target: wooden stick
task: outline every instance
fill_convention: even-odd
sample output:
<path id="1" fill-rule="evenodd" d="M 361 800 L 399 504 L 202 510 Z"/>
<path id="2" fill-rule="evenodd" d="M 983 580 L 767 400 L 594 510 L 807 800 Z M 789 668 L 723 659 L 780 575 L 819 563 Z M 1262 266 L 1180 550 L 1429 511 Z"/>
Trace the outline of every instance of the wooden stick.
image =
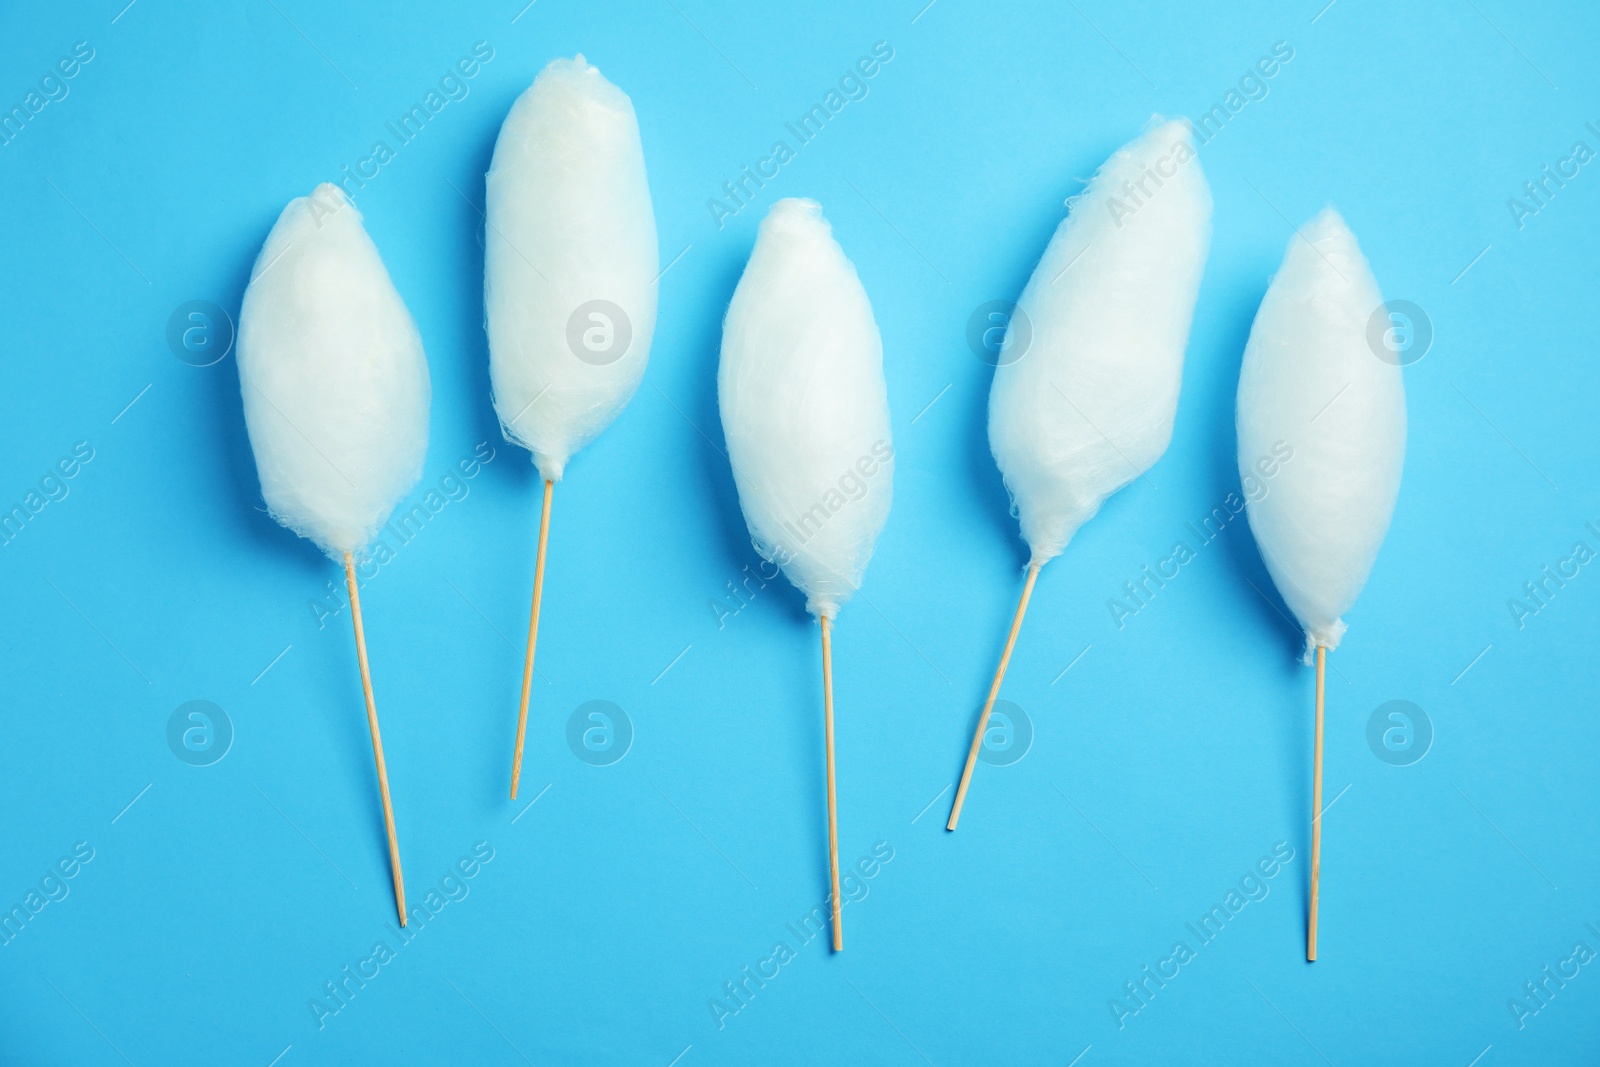
<path id="1" fill-rule="evenodd" d="M 833 951 L 843 951 L 837 834 L 837 815 L 834 740 L 834 713 L 831 654 L 830 619 L 824 614 L 820 619 L 821 631 L 825 712 L 826 764 L 832 912 Z"/>
<path id="2" fill-rule="evenodd" d="M 356 576 L 352 554 L 346 551 L 343 558 L 351 607 L 355 641 L 369 727 L 373 745 L 378 782 L 391 862 L 393 884 L 400 926 L 406 926 L 407 915 L 400 856 L 384 755 L 371 680 Z"/>
<path id="3" fill-rule="evenodd" d="M 513 801 L 517 798 L 523 753 L 539 623 L 553 487 L 553 481 L 545 480 L 544 485 L 531 612 L 515 744 L 510 796 Z"/>
<path id="4" fill-rule="evenodd" d="M 1321 814 L 1325 675 L 1326 647 L 1319 644 L 1316 650 L 1315 729 L 1313 789 L 1312 843 L 1307 946 L 1307 961 L 1317 960 L 1317 936 L 1320 866 Z"/>
<path id="5" fill-rule="evenodd" d="M 1024 588 L 986 701 L 982 710 L 947 824 L 947 830 L 952 831 L 956 829 L 977 760 L 982 746 L 985 730 L 1002 684 L 1039 571 L 1042 564 L 1030 564 Z"/>

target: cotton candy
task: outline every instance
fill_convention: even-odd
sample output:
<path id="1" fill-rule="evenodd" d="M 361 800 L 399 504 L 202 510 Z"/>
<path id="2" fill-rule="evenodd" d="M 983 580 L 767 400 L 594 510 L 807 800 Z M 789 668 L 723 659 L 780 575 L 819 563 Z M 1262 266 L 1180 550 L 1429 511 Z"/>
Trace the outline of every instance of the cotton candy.
<path id="1" fill-rule="evenodd" d="M 487 177 L 485 304 L 494 404 L 506 438 L 530 450 L 544 480 L 559 481 L 569 459 L 611 423 L 636 391 L 646 367 L 656 317 L 657 239 L 637 120 L 629 97 L 581 57 L 551 61 L 513 105 L 502 127 Z"/>
<path id="2" fill-rule="evenodd" d="M 285 207 L 256 261 L 239 316 L 238 361 L 245 417 L 268 510 L 284 526 L 313 541 L 336 561 L 348 553 L 359 555 L 420 476 L 428 439 L 430 380 L 420 336 L 374 245 L 363 228 L 361 214 L 338 187 L 327 183 Z"/>
<path id="3" fill-rule="evenodd" d="M 1160 122 L 1112 155 L 1080 195 L 1074 198 L 1017 304 L 991 385 L 988 434 L 1035 567 L 1056 556 L 1110 495 L 1142 474 L 1165 452 L 1172 433 L 1187 338 L 1209 244 L 1212 200 L 1186 122 Z"/>
<path id="4" fill-rule="evenodd" d="M 880 337 L 867 294 L 814 200 L 784 199 L 774 204 L 760 226 L 752 255 L 735 291 L 724 325 L 718 383 L 720 413 L 742 509 L 757 552 L 777 565 L 804 595 L 811 614 L 831 619 L 859 586 L 891 505 L 894 460 Z"/>
<path id="5" fill-rule="evenodd" d="M 1354 237 L 1340 216 L 1329 207 L 1291 239 L 1285 258 L 1258 310 L 1244 354 L 1237 401 L 1238 455 L 1241 474 L 1266 492 L 1247 504 L 1250 525 L 1275 585 L 1307 633 L 1307 659 L 1318 644 L 1335 649 L 1347 627 L 1342 619 L 1364 586 L 1389 525 L 1399 491 L 1406 439 L 1406 413 L 1402 374 L 1397 361 L 1371 339 L 1371 325 L 1383 306 L 1379 287 Z"/>

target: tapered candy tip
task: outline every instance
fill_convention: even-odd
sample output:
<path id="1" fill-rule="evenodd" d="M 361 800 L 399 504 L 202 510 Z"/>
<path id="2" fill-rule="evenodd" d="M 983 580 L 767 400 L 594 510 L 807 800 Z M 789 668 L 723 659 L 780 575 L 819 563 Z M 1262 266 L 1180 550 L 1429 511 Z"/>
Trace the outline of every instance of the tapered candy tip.
<path id="1" fill-rule="evenodd" d="M 814 219 L 822 219 L 822 207 L 816 199 L 797 197 L 787 197 L 776 201 L 769 213 L 774 216 L 794 215 Z"/>
<path id="2" fill-rule="evenodd" d="M 632 114 L 632 102 L 623 90 L 607 79 L 598 67 L 588 62 L 581 52 L 570 58 L 561 57 L 550 61 L 539 73 L 534 82 L 534 88 L 544 87 L 548 90 L 567 94 L 619 113 Z"/>
<path id="3" fill-rule="evenodd" d="M 341 187 L 331 182 L 322 182 L 312 190 L 310 197 L 314 199 L 344 203 L 349 203 L 349 198 Z"/>
<path id="4" fill-rule="evenodd" d="M 1345 220 L 1335 207 L 1330 202 L 1302 227 L 1301 233 L 1308 241 L 1320 245 L 1328 241 L 1346 241 L 1354 242 L 1354 236 Z"/>
<path id="5" fill-rule="evenodd" d="M 1168 118 L 1158 113 L 1152 115 L 1147 122 L 1140 141 L 1149 140 L 1168 147 L 1175 141 L 1179 140 L 1190 143 L 1191 147 L 1193 142 L 1193 125 L 1187 118 Z"/>
<path id="6" fill-rule="evenodd" d="M 772 206 L 763 222 L 764 226 L 798 230 L 820 230 L 831 233 L 831 227 L 824 216 L 821 204 L 815 199 L 790 197 L 778 200 Z"/>

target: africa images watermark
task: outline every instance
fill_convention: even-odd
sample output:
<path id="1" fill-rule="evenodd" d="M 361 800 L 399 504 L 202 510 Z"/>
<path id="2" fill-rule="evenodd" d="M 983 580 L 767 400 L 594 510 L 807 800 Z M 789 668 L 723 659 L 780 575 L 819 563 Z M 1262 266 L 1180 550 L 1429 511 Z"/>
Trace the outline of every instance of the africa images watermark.
<path id="1" fill-rule="evenodd" d="M 1270 92 L 1269 82 L 1294 58 L 1295 50 L 1286 40 L 1273 43 L 1270 54 L 1260 56 L 1223 95 L 1221 100 L 1202 113 L 1198 121 L 1185 118 L 1183 122 L 1201 145 L 1209 144 L 1233 118 L 1250 103 L 1266 99 Z M 1139 179 L 1125 179 L 1120 189 L 1107 198 L 1107 209 L 1118 228 L 1156 195 L 1168 179 L 1175 178 L 1179 168 L 1195 157 L 1196 153 L 1185 141 L 1179 140 L 1151 166 L 1143 166 Z"/>
<path id="2" fill-rule="evenodd" d="M 1566 184 L 1580 174 L 1581 168 L 1596 157 L 1596 151 L 1586 140 L 1577 139 L 1566 155 L 1558 159 L 1554 165 L 1543 164 L 1538 177 L 1524 182 L 1521 195 L 1507 198 L 1506 206 L 1519 232 L 1526 227 L 1527 220 L 1549 206 Z M 1600 130 L 1593 121 L 1585 121 L 1585 129 L 1600 145 Z"/>
<path id="3" fill-rule="evenodd" d="M 804 511 L 794 520 L 783 524 L 785 531 L 795 537 L 794 541 L 755 546 L 763 558 L 753 572 L 747 563 L 742 570 L 743 578 L 737 587 L 731 580 L 726 583 L 727 593 L 721 601 L 709 599 L 708 603 L 719 630 L 725 628 L 727 619 L 739 614 L 771 580 L 777 577 L 781 568 L 801 553 L 834 516 L 850 504 L 867 496 L 868 484 L 895 456 L 890 442 L 880 439 L 844 471 L 813 505 Z"/>
<path id="4" fill-rule="evenodd" d="M 1544 964 L 1537 978 L 1525 982 L 1519 994 L 1508 999 L 1507 1005 L 1519 1031 L 1525 1029 L 1528 1020 L 1538 1015 L 1552 1003 L 1569 982 L 1578 977 L 1582 968 L 1596 959 L 1597 953 L 1586 942 L 1580 940 L 1575 944 L 1567 957 L 1558 960 L 1554 965 Z M 1600 938 L 1600 931 L 1593 922 L 1586 922 L 1585 926 L 1590 933 Z"/>
<path id="5" fill-rule="evenodd" d="M 307 1004 L 318 1030 L 326 1029 L 327 1020 L 347 1009 L 358 994 L 381 975 L 384 968 L 399 958 L 399 954 L 451 904 L 464 901 L 471 892 L 470 883 L 496 855 L 494 848 L 485 840 L 473 845 L 470 855 L 463 856 L 437 880 L 437 887 L 430 887 L 417 905 L 409 909 L 407 926 L 401 929 L 392 922 L 386 922 L 384 932 L 373 944 L 367 954 L 352 964 L 344 965 L 333 980 L 325 981 L 321 993 L 308 999 Z"/>
<path id="6" fill-rule="evenodd" d="M 42 913 L 49 904 L 64 901 L 70 892 L 69 884 L 95 856 L 95 849 L 86 841 L 79 841 L 73 845 L 70 855 L 63 856 L 45 872 L 35 887 L 30 887 L 19 903 L 0 915 L 0 945 L 9 946 L 21 933 L 25 927 Z"/>
<path id="7" fill-rule="evenodd" d="M 1269 95 L 1270 89 L 1267 82 L 1295 57 L 1295 50 L 1288 42 L 1280 40 L 1271 45 L 1271 55 L 1263 55 L 1238 79 L 1237 88 L 1230 88 L 1224 94 L 1221 101 L 1202 114 L 1198 122 L 1190 123 L 1201 144 L 1208 144 L 1233 117 L 1243 110 L 1248 103 L 1263 100 Z"/>
<path id="8" fill-rule="evenodd" d="M 84 439 L 74 444 L 69 454 L 61 457 L 24 493 L 20 502 L 7 509 L 0 510 L 0 546 L 8 545 L 19 536 L 25 527 L 51 503 L 65 500 L 70 492 L 70 483 L 95 456 L 95 449 Z"/>
<path id="9" fill-rule="evenodd" d="M 1158 593 L 1180 574 L 1183 567 L 1199 557 L 1199 551 L 1219 538 L 1235 518 L 1246 510 L 1246 502 L 1255 503 L 1266 498 L 1270 492 L 1270 481 L 1294 456 L 1293 447 L 1281 440 L 1274 443 L 1270 453 L 1259 458 L 1242 478 L 1243 499 L 1232 490 L 1196 524 L 1192 521 L 1185 524 L 1196 540 L 1193 547 L 1187 538 L 1180 538 L 1164 558 L 1142 567 L 1139 575 L 1123 584 L 1123 596 L 1110 597 L 1105 604 L 1118 630 L 1125 629 L 1127 620 L 1149 607 Z"/>
<path id="10" fill-rule="evenodd" d="M 744 964 L 734 979 L 724 982 L 722 994 L 708 998 L 708 1008 L 719 1030 L 725 1029 L 726 1021 L 749 1007 L 760 991 L 782 974 L 784 967 L 799 957 L 798 950 L 825 933 L 830 920 L 832 897 L 831 892 L 826 899 L 797 918 L 784 924 L 784 933 L 754 965 Z M 841 907 L 865 900 L 870 892 L 869 880 L 874 879 L 895 856 L 895 850 L 888 841 L 880 841 L 853 865 L 840 868 Z"/>
<path id="11" fill-rule="evenodd" d="M 1521 594 L 1508 598 L 1507 607 L 1519 630 L 1525 629 L 1528 620 L 1549 607 L 1559 592 L 1580 575 L 1581 568 L 1596 558 L 1596 552 L 1586 541 L 1581 539 L 1574 542 L 1568 554 L 1542 566 L 1538 575 L 1523 583 Z M 1600 518 L 1585 523 L 1584 530 L 1600 538 Z"/>
<path id="12" fill-rule="evenodd" d="M 165 736 L 169 748 L 180 761 L 195 767 L 206 767 L 218 762 L 228 754 L 234 737 L 234 730 L 231 718 L 223 708 L 211 701 L 196 698 L 179 705 L 173 712 L 166 723 Z"/>
<path id="13" fill-rule="evenodd" d="M 726 593 L 721 600 L 709 599 L 708 605 L 719 630 L 725 629 L 728 619 L 738 615 L 755 600 L 756 596 L 774 579 L 781 573 L 780 566 L 763 557 L 752 569 L 749 563 L 743 565 L 738 585 L 731 579 L 726 582 Z"/>
<path id="14" fill-rule="evenodd" d="M 237 332 L 231 316 L 213 301 L 197 299 L 186 301 L 175 308 L 168 319 L 166 336 L 169 348 L 179 360 L 193 367 L 202 368 L 214 365 L 230 353 Z"/>
<path id="15" fill-rule="evenodd" d="M 1153 166 L 1141 163 L 1141 176 L 1136 180 L 1124 179 L 1120 189 L 1121 197 L 1115 192 L 1107 198 L 1107 208 L 1113 221 L 1120 230 L 1126 219 L 1134 215 L 1153 198 L 1156 192 L 1165 185 L 1165 180 L 1175 178 L 1182 165 L 1195 158 L 1197 154 L 1183 138 L 1170 145 L 1168 152 L 1156 159 Z M 1153 181 L 1155 188 L 1149 188 Z"/>
<path id="16" fill-rule="evenodd" d="M 1411 701 L 1396 699 L 1385 702 L 1374 709 L 1367 722 L 1366 735 L 1369 748 L 1378 759 L 1392 767 L 1407 767 L 1419 762 L 1431 750 L 1434 734 L 1432 720 L 1425 710 Z"/>
<path id="17" fill-rule="evenodd" d="M 1269 896 L 1271 880 L 1295 858 L 1295 851 L 1288 843 L 1281 841 L 1274 845 L 1270 855 L 1260 857 L 1254 866 L 1238 879 L 1236 887 L 1231 886 L 1220 903 L 1215 903 L 1194 922 L 1185 923 L 1185 928 L 1195 941 L 1194 946 L 1181 937 L 1174 943 L 1168 955 L 1142 967 L 1136 977 L 1125 982 L 1121 993 L 1107 999 L 1107 1006 L 1119 1030 L 1125 1029 L 1128 1020 L 1149 1007 L 1159 992 L 1182 973 L 1182 969 L 1198 957 L 1199 951 L 1214 941 L 1249 904 L 1263 902 Z"/>
<path id="18" fill-rule="evenodd" d="M 566 732 L 567 745 L 575 757 L 585 764 L 596 767 L 606 767 L 618 762 L 630 752 L 634 736 L 634 729 L 631 718 L 624 709 L 612 701 L 597 699 L 580 704 L 567 719 Z"/>
<path id="19" fill-rule="evenodd" d="M 78 75 L 83 67 L 95 58 L 95 50 L 86 40 L 74 43 L 70 54 L 62 57 L 37 80 L 37 88 L 30 88 L 19 103 L 7 108 L 0 104 L 0 146 L 9 146 L 35 117 L 42 113 L 49 104 L 64 101 L 70 93 L 70 81 Z"/>
<path id="20" fill-rule="evenodd" d="M 781 541 L 768 546 L 780 565 L 790 561 L 841 511 L 850 503 L 861 500 L 867 495 L 868 483 L 895 455 L 888 441 L 880 439 L 872 443 L 868 452 L 859 457 L 815 503 L 794 520 L 783 523 L 784 530 L 795 537 L 793 547 Z"/>
<path id="21" fill-rule="evenodd" d="M 464 101 L 470 93 L 470 82 L 495 56 L 494 48 L 482 40 L 473 44 L 470 56 L 462 56 L 437 79 L 435 87 L 430 87 L 421 98 L 393 120 L 385 122 L 386 137 L 376 140 L 366 156 L 356 161 L 353 171 L 350 164 L 341 166 L 337 185 L 353 200 L 355 191 L 349 187 L 352 182 L 358 190 L 379 176 L 383 167 L 395 159 L 399 151 L 422 133 L 428 123 L 451 103 Z"/>
<path id="22" fill-rule="evenodd" d="M 723 182 L 723 195 L 708 198 L 706 205 L 719 230 L 723 229 L 726 221 L 757 200 L 759 193 L 767 183 L 778 176 L 782 167 L 796 158 L 798 149 L 810 143 L 849 103 L 865 100 L 870 92 L 867 82 L 895 57 L 895 51 L 887 41 L 874 42 L 870 54 L 861 57 L 826 90 L 820 103 L 814 103 L 794 121 L 785 122 L 784 128 L 794 141 L 793 147 L 787 138 L 781 138 L 773 143 L 768 153 L 753 165 L 743 164 L 737 178 Z"/>
<path id="23" fill-rule="evenodd" d="M 476 444 L 472 454 L 463 458 L 423 492 L 420 499 L 400 506 L 381 530 L 367 556 L 355 566 L 362 581 L 371 581 L 382 568 L 394 560 L 400 550 L 413 541 L 430 522 L 451 503 L 465 500 L 470 493 L 470 482 L 497 456 L 494 447 L 486 441 Z M 320 630 L 325 628 L 326 620 L 339 614 L 347 604 L 341 587 L 329 579 L 324 597 L 308 599 L 308 606 Z"/>

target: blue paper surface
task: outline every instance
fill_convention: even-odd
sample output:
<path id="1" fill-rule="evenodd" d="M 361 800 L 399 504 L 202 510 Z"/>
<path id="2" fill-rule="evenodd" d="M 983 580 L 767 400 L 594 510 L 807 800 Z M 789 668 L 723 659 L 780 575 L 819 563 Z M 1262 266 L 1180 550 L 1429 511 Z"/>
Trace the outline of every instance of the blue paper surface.
<path id="1" fill-rule="evenodd" d="M 1473 0 L 1386 4 L 824 3 L 800 9 L 694 1 L 332 5 L 276 0 L 210 5 L 112 2 L 15 8 L 0 39 L 1 197 L 0 509 L 23 508 L 0 543 L 5 718 L 0 904 L 14 915 L 0 946 L 0 1061 L 10 1064 L 524 1063 L 677 1064 L 1587 1063 L 1600 1036 L 1595 685 L 1600 507 L 1594 342 L 1600 135 L 1593 6 Z M 967 344 L 974 311 L 1017 295 L 1079 182 L 1157 113 L 1202 120 L 1216 221 L 1171 449 L 1043 571 L 958 833 L 942 826 L 1020 585 L 1025 557 L 984 434 L 990 368 Z M 502 441 L 489 400 L 482 304 L 483 175 L 505 111 L 549 58 L 582 52 L 633 97 L 642 131 L 661 244 L 660 318 L 645 385 L 558 486 L 521 801 L 505 799 L 531 586 L 539 484 L 526 454 Z M 355 200 L 422 332 L 434 380 L 431 445 L 414 502 L 443 500 L 363 585 L 363 605 L 410 901 L 430 914 L 399 935 L 341 574 L 264 514 L 225 333 L 261 241 L 288 199 L 353 174 Z M 1302 959 L 1309 852 L 1312 675 L 1243 520 L 1204 525 L 1240 489 L 1232 419 L 1238 367 L 1253 313 L 1294 229 L 1330 201 L 1346 214 L 1384 290 L 1433 335 L 1406 374 L 1411 439 L 1395 522 L 1329 672 L 1320 961 Z M 898 462 L 895 506 L 862 590 L 835 631 L 841 859 L 852 867 L 841 956 L 817 932 L 827 881 L 818 637 L 793 590 L 757 569 L 722 448 L 713 387 L 721 318 L 765 210 L 783 195 L 819 198 L 871 295 L 882 332 Z M 1174 577 L 1128 596 L 1182 541 L 1194 552 Z M 433 91 L 443 102 L 406 141 L 394 128 Z M 801 138 L 792 127 L 833 92 L 840 105 Z"/>

